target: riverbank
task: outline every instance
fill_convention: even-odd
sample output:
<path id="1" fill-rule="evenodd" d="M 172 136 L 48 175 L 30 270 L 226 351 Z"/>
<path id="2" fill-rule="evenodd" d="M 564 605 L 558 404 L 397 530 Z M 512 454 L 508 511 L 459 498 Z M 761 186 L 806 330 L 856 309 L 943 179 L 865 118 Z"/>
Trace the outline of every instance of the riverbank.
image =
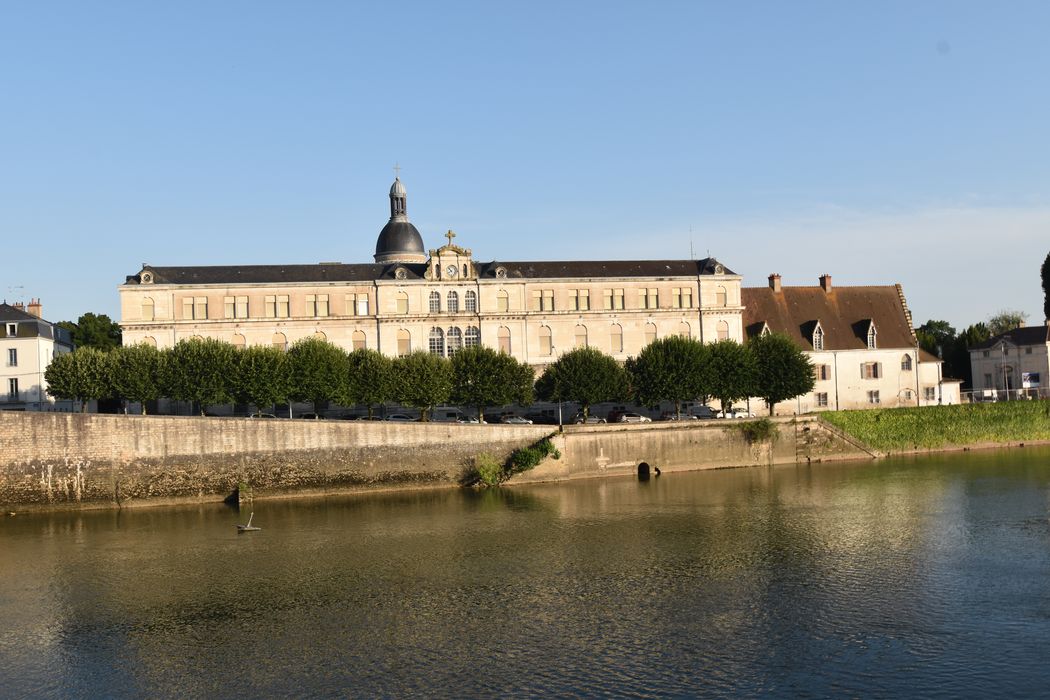
<path id="1" fill-rule="evenodd" d="M 820 414 L 822 419 L 875 450 L 888 454 L 1016 446 L 1022 444 L 1050 444 L 1050 401 L 1042 400 L 958 405 L 829 412 Z"/>

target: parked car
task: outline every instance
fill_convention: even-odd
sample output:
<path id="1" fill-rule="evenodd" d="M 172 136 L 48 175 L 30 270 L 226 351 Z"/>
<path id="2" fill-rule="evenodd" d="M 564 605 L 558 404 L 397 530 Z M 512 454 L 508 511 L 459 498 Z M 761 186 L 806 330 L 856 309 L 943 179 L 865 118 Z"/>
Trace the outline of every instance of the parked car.
<path id="1" fill-rule="evenodd" d="M 619 412 L 615 419 L 610 418 L 613 422 L 626 423 L 649 423 L 653 422 L 650 418 L 634 412 Z"/>
<path id="2" fill-rule="evenodd" d="M 590 414 L 585 418 L 584 413 L 577 413 L 571 422 L 575 424 L 603 424 L 607 423 L 607 419 Z"/>
<path id="3" fill-rule="evenodd" d="M 486 424 L 486 421 L 481 421 L 476 417 L 468 416 L 464 415 L 455 421 L 460 424 Z"/>
<path id="4" fill-rule="evenodd" d="M 558 425 L 558 416 L 545 413 L 530 413 L 526 415 L 527 419 L 531 420 L 533 424 L 542 425 Z"/>
<path id="5" fill-rule="evenodd" d="M 384 421 L 401 422 L 412 422 L 417 419 L 405 414 L 390 414 L 385 417 Z"/>
<path id="6" fill-rule="evenodd" d="M 697 406 L 692 409 L 691 415 L 697 419 L 701 420 L 714 419 L 716 415 L 715 411 L 708 406 Z"/>
<path id="7" fill-rule="evenodd" d="M 322 420 L 326 419 L 326 416 L 320 414 L 312 413 L 304 413 L 298 416 L 299 419 L 307 419 Z"/>
<path id="8" fill-rule="evenodd" d="M 506 424 L 533 424 L 532 420 L 519 416 L 510 414 L 501 416 L 500 422 Z"/>
<path id="9" fill-rule="evenodd" d="M 275 419 L 278 417 L 271 413 L 253 413 L 247 417 L 254 419 Z"/>
<path id="10" fill-rule="evenodd" d="M 658 420 L 663 421 L 676 421 L 680 420 L 685 421 L 699 420 L 697 417 L 688 413 L 682 413 L 680 417 L 675 412 L 663 412 Z"/>
<path id="11" fill-rule="evenodd" d="M 719 411 L 715 416 L 720 419 L 725 418 L 755 418 L 754 414 L 743 409 L 731 409 L 726 416 L 726 411 Z"/>

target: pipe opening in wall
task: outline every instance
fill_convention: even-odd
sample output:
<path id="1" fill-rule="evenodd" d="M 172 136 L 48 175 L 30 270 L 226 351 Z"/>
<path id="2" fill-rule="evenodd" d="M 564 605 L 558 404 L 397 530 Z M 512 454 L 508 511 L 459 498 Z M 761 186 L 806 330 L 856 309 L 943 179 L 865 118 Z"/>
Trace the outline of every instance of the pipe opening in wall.
<path id="1" fill-rule="evenodd" d="M 650 465 L 646 462 L 642 462 L 638 465 L 637 469 L 638 481 L 648 481 L 650 478 Z"/>

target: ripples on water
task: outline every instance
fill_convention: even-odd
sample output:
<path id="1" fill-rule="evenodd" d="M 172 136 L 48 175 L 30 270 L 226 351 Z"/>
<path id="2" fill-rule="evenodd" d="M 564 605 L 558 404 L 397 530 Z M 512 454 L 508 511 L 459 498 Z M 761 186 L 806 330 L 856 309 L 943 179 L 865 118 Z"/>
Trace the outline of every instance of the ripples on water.
<path id="1" fill-rule="evenodd" d="M 255 521 L 264 531 L 237 535 L 238 513 L 219 506 L 139 509 L 121 512 L 25 515 L 0 521 L 0 696 L 623 696 L 1045 696 L 1050 678 L 1049 450 L 1025 450 L 902 460 L 665 475 L 645 484 L 626 479 L 516 488 L 484 493 L 454 491 L 256 503 Z"/>

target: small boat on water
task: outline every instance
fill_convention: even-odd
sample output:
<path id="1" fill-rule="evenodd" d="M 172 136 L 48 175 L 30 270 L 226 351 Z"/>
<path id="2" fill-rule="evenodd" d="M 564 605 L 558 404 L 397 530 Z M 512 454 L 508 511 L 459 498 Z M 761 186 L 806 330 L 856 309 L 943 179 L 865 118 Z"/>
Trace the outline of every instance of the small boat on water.
<path id="1" fill-rule="evenodd" d="M 250 515 L 248 523 L 244 525 L 239 524 L 236 526 L 239 534 L 240 533 L 252 531 L 258 531 L 263 528 L 252 526 L 252 520 L 254 515 L 254 511 Z"/>

